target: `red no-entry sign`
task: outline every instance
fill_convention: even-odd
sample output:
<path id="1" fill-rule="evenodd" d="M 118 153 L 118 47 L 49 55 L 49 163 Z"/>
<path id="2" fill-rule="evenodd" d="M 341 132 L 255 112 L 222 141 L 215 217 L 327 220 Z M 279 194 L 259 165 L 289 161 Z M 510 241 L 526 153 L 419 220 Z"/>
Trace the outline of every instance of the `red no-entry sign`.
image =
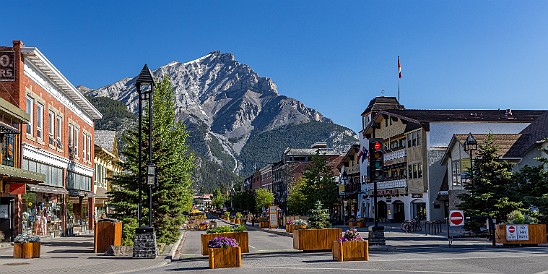
<path id="1" fill-rule="evenodd" d="M 516 231 L 514 226 L 509 226 L 508 230 L 510 233 L 514 233 Z"/>
<path id="2" fill-rule="evenodd" d="M 450 227 L 451 226 L 459 226 L 464 225 L 464 215 L 463 211 L 457 210 L 453 210 L 455 211 L 450 211 L 449 218 Z"/>

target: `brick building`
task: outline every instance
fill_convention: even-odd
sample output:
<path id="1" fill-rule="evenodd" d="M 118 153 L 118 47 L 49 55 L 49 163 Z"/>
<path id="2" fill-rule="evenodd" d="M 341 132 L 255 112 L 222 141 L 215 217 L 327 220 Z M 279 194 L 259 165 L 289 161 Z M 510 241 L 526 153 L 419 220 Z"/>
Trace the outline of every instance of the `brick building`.
<path id="1" fill-rule="evenodd" d="M 27 113 L 29 117 L 28 123 L 21 128 L 21 143 L 20 148 L 22 153 L 20 169 L 42 174 L 46 178 L 36 184 L 27 184 L 25 194 L 17 194 L 13 207 L 19 210 L 21 220 L 14 224 L 16 234 L 24 232 L 46 235 L 62 235 L 67 232 L 67 227 L 78 227 L 83 230 L 93 228 L 94 193 L 93 192 L 94 130 L 94 120 L 103 117 L 97 110 L 61 73 L 36 47 L 27 47 L 20 41 L 14 41 L 12 47 L 0 47 L 0 51 L 8 53 L 13 57 L 12 69 L 13 77 L 7 81 L 0 82 L 0 97 Z"/>

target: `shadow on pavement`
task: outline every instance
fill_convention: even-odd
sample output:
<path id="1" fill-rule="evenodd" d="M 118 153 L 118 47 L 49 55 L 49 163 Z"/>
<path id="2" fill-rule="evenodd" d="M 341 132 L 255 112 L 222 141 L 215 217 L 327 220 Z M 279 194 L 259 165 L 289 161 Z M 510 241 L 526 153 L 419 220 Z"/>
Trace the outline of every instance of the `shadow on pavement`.
<path id="1" fill-rule="evenodd" d="M 208 270 L 211 268 L 207 267 L 186 267 L 182 268 L 178 268 L 165 270 L 168 271 L 182 271 L 199 270 Z"/>

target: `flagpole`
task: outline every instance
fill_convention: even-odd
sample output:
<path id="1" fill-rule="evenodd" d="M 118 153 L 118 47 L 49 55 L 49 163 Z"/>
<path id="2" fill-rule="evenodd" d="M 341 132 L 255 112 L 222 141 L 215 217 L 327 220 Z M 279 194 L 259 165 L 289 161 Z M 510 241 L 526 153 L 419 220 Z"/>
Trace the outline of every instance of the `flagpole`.
<path id="1" fill-rule="evenodd" d="M 400 79 L 398 76 L 398 99 L 397 99 L 399 103 L 400 101 Z"/>
<path id="2" fill-rule="evenodd" d="M 400 58 L 398 55 L 398 94 L 397 99 L 399 103 L 400 101 L 400 85 L 401 71 Z"/>

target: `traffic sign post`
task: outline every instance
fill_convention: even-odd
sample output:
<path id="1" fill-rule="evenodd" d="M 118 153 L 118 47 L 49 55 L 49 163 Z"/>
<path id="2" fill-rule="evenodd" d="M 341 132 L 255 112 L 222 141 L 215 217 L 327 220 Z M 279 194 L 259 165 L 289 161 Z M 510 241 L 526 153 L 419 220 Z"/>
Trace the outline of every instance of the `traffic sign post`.
<path id="1" fill-rule="evenodd" d="M 449 212 L 449 216 L 447 219 L 447 234 L 449 247 L 451 247 L 452 242 L 452 238 L 450 235 L 450 227 L 453 226 L 460 226 L 464 225 L 464 212 L 461 210 L 452 210 Z"/>

